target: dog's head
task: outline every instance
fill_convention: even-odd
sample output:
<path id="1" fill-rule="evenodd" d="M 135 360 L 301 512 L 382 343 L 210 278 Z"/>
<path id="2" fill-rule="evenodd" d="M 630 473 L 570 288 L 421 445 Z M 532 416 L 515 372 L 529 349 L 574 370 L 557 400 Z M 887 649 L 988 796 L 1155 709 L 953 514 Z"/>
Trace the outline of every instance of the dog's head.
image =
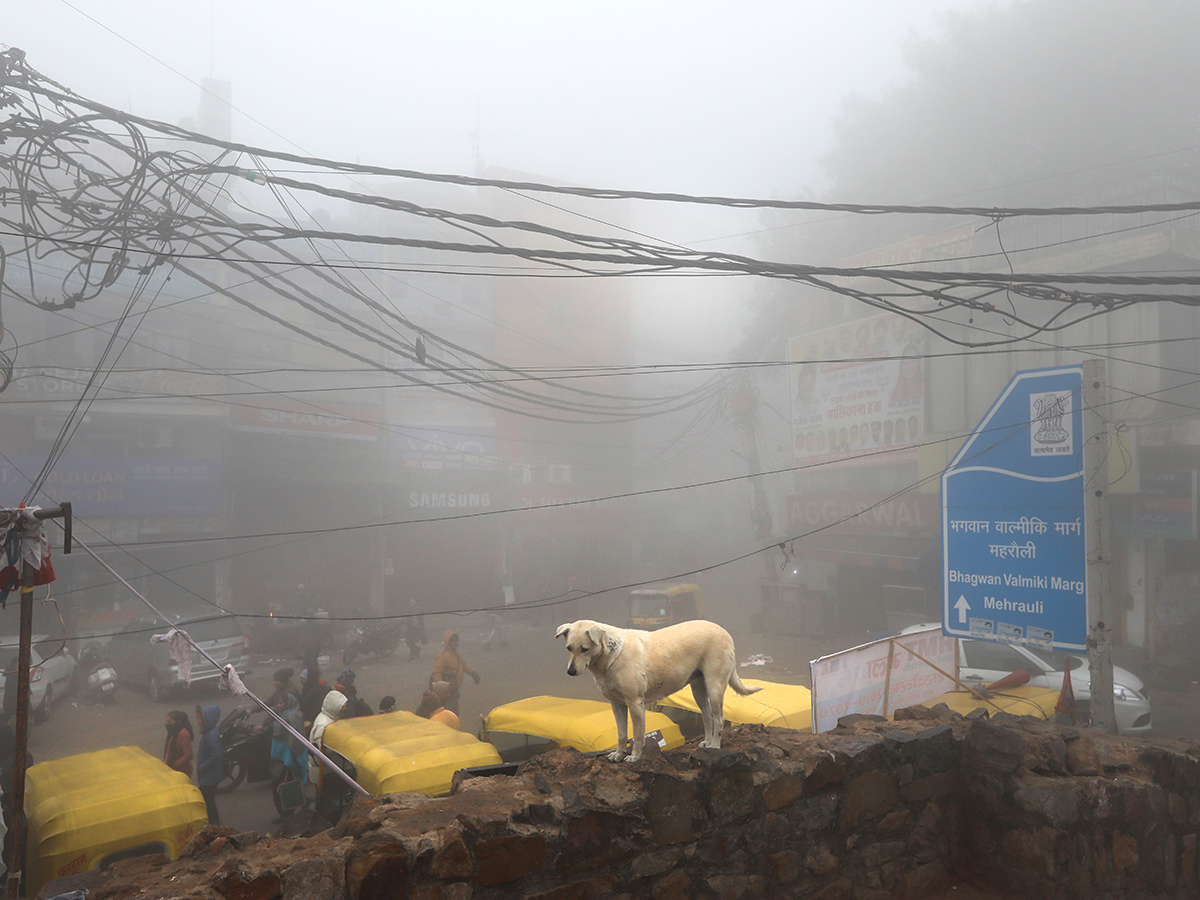
<path id="1" fill-rule="evenodd" d="M 607 641 L 607 634 L 602 624 L 589 620 L 579 620 L 572 623 L 566 623 L 558 627 L 555 637 L 566 637 L 566 644 L 570 657 L 567 669 L 569 675 L 578 675 L 582 669 L 587 669 L 604 653 Z"/>

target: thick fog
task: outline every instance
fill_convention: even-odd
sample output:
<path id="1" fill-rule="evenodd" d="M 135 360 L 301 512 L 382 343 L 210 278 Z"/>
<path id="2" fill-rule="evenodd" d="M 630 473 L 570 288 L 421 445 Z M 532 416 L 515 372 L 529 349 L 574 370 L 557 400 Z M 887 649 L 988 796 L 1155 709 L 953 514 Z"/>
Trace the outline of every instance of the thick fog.
<path id="1" fill-rule="evenodd" d="M 214 603 L 254 621 L 321 611 L 347 619 L 405 615 L 413 598 L 427 612 L 507 611 L 549 622 L 570 612 L 624 620 L 630 589 L 645 582 L 694 581 L 704 589 L 713 619 L 742 618 L 771 631 L 803 614 L 809 633 L 850 642 L 944 613 L 938 474 L 1014 372 L 1101 357 L 1108 361 L 1113 530 L 1122 548 L 1113 575 L 1119 641 L 1150 657 L 1183 653 L 1170 639 L 1196 623 L 1195 517 L 1194 458 L 1195 221 L 1195 113 L 1185 102 L 1200 79 L 1183 41 L 1196 17 L 1180 7 L 1031 3 L 516 4 L 243 4 L 173 3 L 169 17 L 144 2 L 23 4 L 6 11 L 0 37 L 52 86 L 113 110 L 98 133 L 71 145 L 72 164 L 8 167 L 2 352 L 16 362 L 0 401 L 5 476 L 14 506 L 44 460 L 61 452 L 36 501 L 73 500 L 83 536 L 138 588 L 178 603 Z M 63 562 L 78 615 L 97 633 L 130 602 L 128 589 L 81 559 Z M 145 137 L 156 180 L 134 200 L 116 191 L 74 211 L 45 197 L 97 190 L 104 172 L 146 162 L 126 127 Z M 122 119 L 129 114 L 263 151 L 241 152 Z M 139 211 L 113 228 L 82 220 L 121 200 Z M 1046 216 L 1046 207 L 1133 206 L 1138 212 Z M 824 201 L 801 211 L 696 198 Z M 167 229 L 127 235 L 126 222 L 176 216 Z M 546 185 L 612 189 L 612 198 L 542 190 Z M 40 116 L 68 116 L 41 96 Z"/>

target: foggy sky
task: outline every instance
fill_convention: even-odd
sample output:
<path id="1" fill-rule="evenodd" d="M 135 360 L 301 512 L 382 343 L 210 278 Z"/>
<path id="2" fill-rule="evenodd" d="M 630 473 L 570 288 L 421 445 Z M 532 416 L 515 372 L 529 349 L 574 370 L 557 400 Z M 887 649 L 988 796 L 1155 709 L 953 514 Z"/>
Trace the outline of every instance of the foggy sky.
<path id="1" fill-rule="evenodd" d="M 655 190 L 764 196 L 798 194 L 822 183 L 816 160 L 831 146 L 830 119 L 849 94 L 878 98 L 906 76 L 899 53 L 911 36 L 936 37 L 947 9 L 969 12 L 985 0 L 915 0 L 901 4 L 878 2 L 635 3 L 565 4 L 555 2 L 399 4 L 369 0 L 336 8 L 311 2 L 179 0 L 167 8 L 144 0 L 45 0 L 39 3 L 5 3 L 0 43 L 25 49 L 32 67 L 92 100 L 172 123 L 194 114 L 202 77 L 225 79 L 233 83 L 234 140 L 352 161 L 441 172 L 473 173 L 478 156 L 485 163 L 582 184 Z"/>

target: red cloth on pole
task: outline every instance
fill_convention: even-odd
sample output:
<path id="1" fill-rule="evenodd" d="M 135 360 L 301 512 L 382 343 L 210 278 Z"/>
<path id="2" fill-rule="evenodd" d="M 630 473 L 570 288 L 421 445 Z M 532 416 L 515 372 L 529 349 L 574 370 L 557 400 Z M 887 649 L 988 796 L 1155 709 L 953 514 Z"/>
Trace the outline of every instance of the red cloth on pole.
<path id="1" fill-rule="evenodd" d="M 1070 658 L 1068 657 L 1066 661 L 1062 686 L 1060 690 L 1060 695 L 1055 708 L 1057 713 L 1069 713 L 1073 715 L 1076 709 L 1076 705 L 1072 682 L 1070 675 Z"/>

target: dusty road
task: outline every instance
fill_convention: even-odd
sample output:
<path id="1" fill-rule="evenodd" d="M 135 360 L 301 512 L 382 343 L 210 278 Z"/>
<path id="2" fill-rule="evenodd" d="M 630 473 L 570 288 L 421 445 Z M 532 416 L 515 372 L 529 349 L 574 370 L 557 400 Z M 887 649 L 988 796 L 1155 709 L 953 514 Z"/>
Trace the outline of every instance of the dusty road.
<path id="1" fill-rule="evenodd" d="M 375 708 L 383 695 L 395 695 L 401 708 L 414 709 L 424 688 L 445 627 L 460 631 L 462 655 L 482 674 L 481 684 L 464 683 L 460 716 L 464 731 L 477 732 L 482 714 L 504 702 L 540 694 L 599 699 L 599 694 L 590 676 L 570 677 L 566 672 L 566 653 L 553 635 L 556 625 L 570 616 L 557 612 L 540 614 L 539 621 L 509 621 L 504 628 L 505 645 L 485 650 L 482 643 L 491 626 L 487 616 L 429 617 L 429 641 L 418 660 L 411 661 L 403 644 L 392 658 L 361 657 L 353 663 L 360 695 Z M 30 749 L 38 761 L 105 747 L 132 744 L 160 756 L 165 735 L 163 725 L 166 710 L 177 708 L 191 712 L 196 703 L 217 703 L 225 713 L 235 704 L 231 697 L 214 689 L 195 689 L 161 704 L 151 701 L 143 692 L 122 688 L 113 706 L 97 706 L 75 696 L 57 703 L 50 721 L 32 726 Z M 742 667 L 744 675 L 791 683 L 809 684 L 809 660 L 847 645 L 847 638 L 807 639 L 739 631 L 734 623 L 724 622 L 734 635 L 740 664 L 756 659 L 760 664 Z M 1200 740 L 1200 686 L 1184 682 L 1167 691 L 1150 686 L 1158 735 Z M 272 823 L 275 813 L 266 783 L 246 784 L 219 798 L 223 823 L 242 829 L 266 832 L 280 827 Z M 257 655 L 246 685 L 263 697 L 271 691 L 271 673 L 285 665 L 300 669 L 297 659 Z M 954 897 L 966 900 L 1004 900 L 960 884 L 937 899 Z M 330 682 L 342 670 L 340 648 L 333 649 L 327 675 Z"/>

